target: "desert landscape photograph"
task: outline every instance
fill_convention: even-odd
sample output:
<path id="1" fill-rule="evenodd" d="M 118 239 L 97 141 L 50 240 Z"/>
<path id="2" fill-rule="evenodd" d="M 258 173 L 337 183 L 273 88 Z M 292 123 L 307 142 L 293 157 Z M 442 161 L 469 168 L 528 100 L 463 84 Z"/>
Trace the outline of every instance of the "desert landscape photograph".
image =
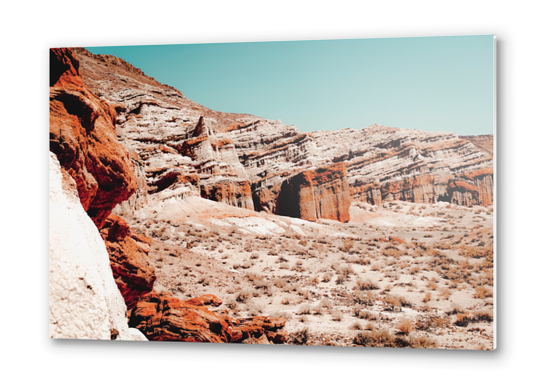
<path id="1" fill-rule="evenodd" d="M 85 339 L 431 349 L 492 350 L 496 347 L 495 211 L 494 148 L 494 36 L 472 36 L 136 46 L 50 48 L 49 127 L 49 336 L 54 339 Z"/>

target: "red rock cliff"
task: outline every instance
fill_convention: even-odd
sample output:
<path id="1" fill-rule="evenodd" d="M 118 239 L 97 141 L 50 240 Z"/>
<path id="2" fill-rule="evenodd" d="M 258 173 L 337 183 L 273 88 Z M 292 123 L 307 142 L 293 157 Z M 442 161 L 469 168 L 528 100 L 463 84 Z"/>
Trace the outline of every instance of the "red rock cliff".
<path id="1" fill-rule="evenodd" d="M 136 190 L 136 179 L 133 168 L 127 152 L 118 142 L 115 126 L 116 112 L 104 101 L 99 99 L 84 86 L 79 71 L 79 62 L 70 49 L 50 49 L 50 150 L 56 154 L 62 168 L 68 172 L 76 182 L 81 203 L 98 228 L 102 227 L 106 219 L 117 204 L 127 199 Z"/>
<path id="2" fill-rule="evenodd" d="M 339 163 L 333 165 L 303 172 L 296 175 L 283 182 L 277 199 L 276 214 L 300 218 L 306 220 L 315 221 L 318 219 L 330 219 L 345 222 L 350 221 L 349 209 L 351 201 L 348 182 L 347 178 L 346 167 L 344 163 Z"/>

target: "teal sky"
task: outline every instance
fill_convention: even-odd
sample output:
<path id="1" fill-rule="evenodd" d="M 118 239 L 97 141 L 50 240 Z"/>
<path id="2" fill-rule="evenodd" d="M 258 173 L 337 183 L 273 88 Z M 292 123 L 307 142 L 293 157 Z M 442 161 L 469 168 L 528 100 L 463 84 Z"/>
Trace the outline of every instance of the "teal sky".
<path id="1" fill-rule="evenodd" d="M 302 131 L 330 130 L 346 128 L 363 128 L 374 123 L 394 127 L 435 131 L 456 132 L 460 135 L 493 133 L 493 36 L 475 36 L 303 41 L 281 42 L 164 45 L 144 46 L 86 47 L 92 53 L 119 56 L 161 82 L 179 89 L 188 98 L 212 109 L 225 112 L 247 113 L 272 120 L 280 119 L 283 123 L 294 124 Z"/>

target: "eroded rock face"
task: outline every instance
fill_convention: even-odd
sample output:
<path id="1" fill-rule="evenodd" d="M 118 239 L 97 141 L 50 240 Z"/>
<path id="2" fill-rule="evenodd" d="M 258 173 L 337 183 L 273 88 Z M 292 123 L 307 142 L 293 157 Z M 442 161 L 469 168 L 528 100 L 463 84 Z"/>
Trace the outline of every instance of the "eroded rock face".
<path id="1" fill-rule="evenodd" d="M 288 179 L 282 183 L 281 189 L 277 197 L 276 208 L 276 213 L 280 215 L 295 217 L 311 221 L 315 221 L 319 218 L 337 220 L 345 223 L 350 220 L 349 210 L 350 204 L 350 194 L 346 171 L 346 167 L 344 163 L 340 163 L 334 165 L 320 168 L 313 170 L 302 172 Z"/>
<path id="2" fill-rule="evenodd" d="M 115 110 L 88 90 L 82 83 L 79 71 L 79 62 L 70 49 L 51 49 L 50 118 L 50 150 L 56 154 L 61 165 L 75 180 L 81 203 L 99 229 L 114 207 L 120 202 L 125 200 L 136 190 L 136 177 L 127 152 L 117 141 L 115 126 L 116 114 Z"/>
<path id="3" fill-rule="evenodd" d="M 239 161 L 238 155 L 230 134 L 222 129 L 236 120 L 231 115 L 209 110 L 185 98 L 181 92 L 157 82 L 123 61 L 110 56 L 94 55 L 83 49 L 76 49 L 87 86 L 114 105 L 118 116 L 116 127 L 119 139 L 136 160 L 136 172 L 144 177 L 149 190 L 138 186 L 137 197 L 123 206 L 123 213 L 135 210 L 149 201 L 149 194 L 153 193 L 151 201 L 162 201 L 173 198 L 182 199 L 191 196 L 201 196 L 201 192 L 205 191 L 205 197 L 216 201 L 252 209 L 253 205 L 246 171 Z M 170 183 L 172 175 L 184 176 Z"/>
<path id="4" fill-rule="evenodd" d="M 150 264 L 148 256 L 152 240 L 149 238 L 140 234 L 131 233 L 130 228 L 123 219 L 115 215 L 111 215 L 107 219 L 100 233 L 105 242 L 110 259 L 110 263 L 115 281 L 124 299 L 128 309 L 132 309 L 144 294 L 151 292 L 156 278 L 155 268 Z"/>
<path id="5" fill-rule="evenodd" d="M 96 227 L 83 208 L 80 202 L 76 184 L 67 172 L 62 172 L 56 156 L 50 152 L 49 169 L 49 302 L 49 332 L 51 338 L 92 339 L 147 340 L 138 330 L 128 328 L 126 316 L 126 306 L 112 275 L 107 251 Z"/>

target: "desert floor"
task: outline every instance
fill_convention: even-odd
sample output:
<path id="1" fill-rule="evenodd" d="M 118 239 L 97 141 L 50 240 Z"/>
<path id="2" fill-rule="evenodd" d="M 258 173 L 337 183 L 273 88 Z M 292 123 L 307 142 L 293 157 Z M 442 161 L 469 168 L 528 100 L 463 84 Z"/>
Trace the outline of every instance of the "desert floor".
<path id="1" fill-rule="evenodd" d="M 168 291 L 183 299 L 212 293 L 225 302 L 215 310 L 239 317 L 259 315 L 287 317 L 286 331 L 291 335 L 291 344 L 466 349 L 493 349 L 494 334 L 493 259 L 493 207 L 461 207 L 447 203 L 421 204 L 402 202 L 385 202 L 381 208 L 354 201 L 350 209 L 351 219 L 347 224 L 324 219 L 317 223 L 236 208 L 198 198 L 190 198 L 164 206 L 152 207 L 126 218 L 132 228 L 154 239 L 151 257 L 157 271 L 155 290 Z"/>

